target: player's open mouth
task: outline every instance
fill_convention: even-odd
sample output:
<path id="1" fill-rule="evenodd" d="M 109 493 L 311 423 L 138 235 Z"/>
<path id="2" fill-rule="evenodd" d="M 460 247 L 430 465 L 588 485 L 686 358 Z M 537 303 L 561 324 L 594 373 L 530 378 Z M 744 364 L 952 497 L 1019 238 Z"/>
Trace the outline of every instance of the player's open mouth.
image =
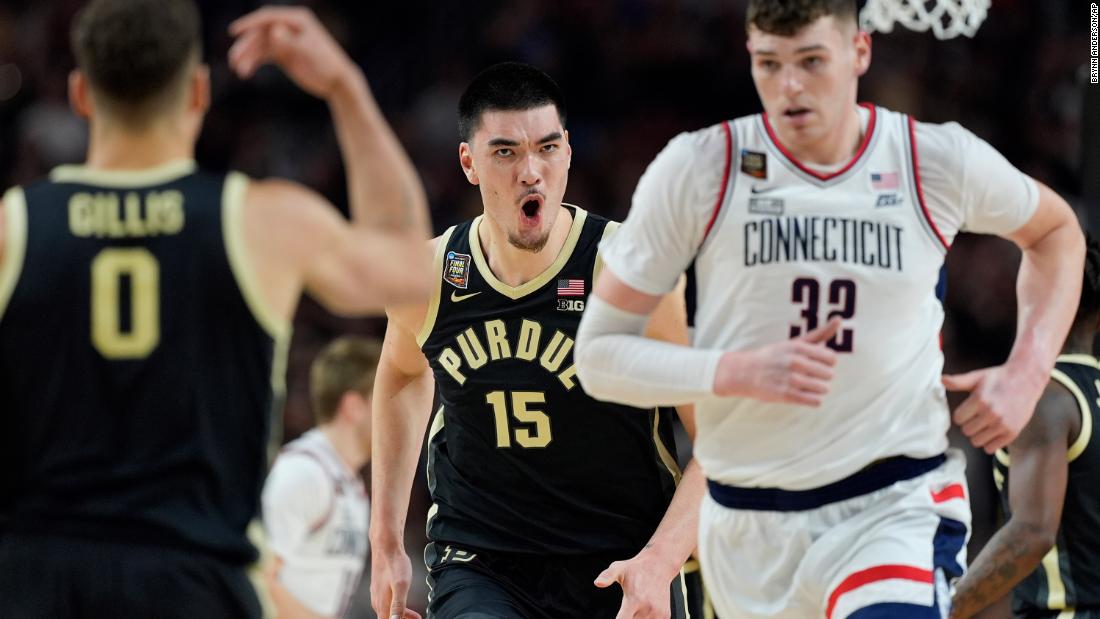
<path id="1" fill-rule="evenodd" d="M 802 119 L 809 115 L 811 111 L 809 108 L 797 107 L 794 107 L 784 110 L 784 116 L 790 119 L 797 120 Z"/>
<path id="2" fill-rule="evenodd" d="M 542 195 L 532 194 L 521 199 L 521 220 L 525 223 L 532 225 L 538 224 L 543 200 Z"/>

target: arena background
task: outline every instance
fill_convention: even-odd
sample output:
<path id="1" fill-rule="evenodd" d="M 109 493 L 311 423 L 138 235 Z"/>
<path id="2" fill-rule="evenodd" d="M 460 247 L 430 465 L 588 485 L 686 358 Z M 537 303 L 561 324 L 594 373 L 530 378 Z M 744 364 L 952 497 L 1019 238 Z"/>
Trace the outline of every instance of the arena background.
<path id="1" fill-rule="evenodd" d="M 477 190 L 467 184 L 457 164 L 456 103 L 462 88 L 477 71 L 498 60 L 523 60 L 552 74 L 565 91 L 574 156 L 566 199 L 602 214 L 622 219 L 639 174 L 667 140 L 679 132 L 759 111 L 744 43 L 744 0 L 405 0 L 401 2 L 341 2 L 307 1 L 364 69 L 380 103 L 418 167 L 428 193 L 436 232 L 481 211 Z M 995 146 L 1018 167 L 1053 187 L 1074 205 L 1086 226 L 1095 226 L 1100 198 L 1100 87 L 1088 83 L 1088 2 L 1084 0 L 997 0 L 975 38 L 940 42 L 928 34 L 901 30 L 873 36 L 873 65 L 861 84 L 860 97 L 935 123 L 956 120 Z M 234 168 L 258 177 L 276 175 L 296 179 L 321 191 L 339 206 L 345 203 L 343 173 L 326 106 L 295 89 L 277 70 L 265 69 L 249 82 L 238 81 L 226 68 L 227 24 L 259 2 L 200 0 L 205 28 L 205 59 L 211 66 L 214 99 L 196 155 L 200 165 L 218 171 Z M 68 46 L 68 26 L 80 0 L 1 0 L 0 5 L 0 179 L 4 186 L 29 182 L 58 164 L 81 161 L 86 147 L 86 126 L 68 112 L 65 77 L 74 64 Z M 949 282 L 944 343 L 948 371 L 961 371 L 1002 361 L 1011 345 L 1015 325 L 1014 276 L 1019 254 L 1007 241 L 963 235 L 948 255 Z M 329 316 L 307 297 L 296 316 L 285 412 L 285 440 L 296 436 L 311 426 L 306 379 L 308 365 L 323 343 L 342 332 L 381 335 L 385 324 L 378 319 L 346 320 Z M 975 524 L 972 553 L 985 542 L 996 519 L 987 459 L 969 449 Z M 428 501 L 421 477 L 412 501 L 408 539 L 414 566 L 418 565 Z M 371 617 L 365 584 L 350 617 Z M 426 590 L 417 577 L 411 604 L 423 610 Z"/>

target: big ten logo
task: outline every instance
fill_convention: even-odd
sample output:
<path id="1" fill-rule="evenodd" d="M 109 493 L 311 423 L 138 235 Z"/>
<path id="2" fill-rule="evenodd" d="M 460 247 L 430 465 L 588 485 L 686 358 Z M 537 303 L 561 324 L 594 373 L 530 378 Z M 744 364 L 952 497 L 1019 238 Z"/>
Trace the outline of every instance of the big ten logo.
<path id="1" fill-rule="evenodd" d="M 558 299 L 557 309 L 560 311 L 579 312 L 583 312 L 585 307 L 585 301 L 582 299 Z"/>

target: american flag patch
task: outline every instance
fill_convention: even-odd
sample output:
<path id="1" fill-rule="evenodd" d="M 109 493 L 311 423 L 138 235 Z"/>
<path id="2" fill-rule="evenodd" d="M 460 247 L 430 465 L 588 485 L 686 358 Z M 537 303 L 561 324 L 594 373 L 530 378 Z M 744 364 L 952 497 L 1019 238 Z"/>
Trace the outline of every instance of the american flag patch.
<path id="1" fill-rule="evenodd" d="M 889 172 L 887 173 L 872 173 L 871 178 L 872 188 L 875 190 L 893 190 L 899 187 L 898 172 Z"/>
<path id="2" fill-rule="evenodd" d="M 557 279 L 557 294 L 560 296 L 584 296 L 585 292 L 583 279 Z"/>

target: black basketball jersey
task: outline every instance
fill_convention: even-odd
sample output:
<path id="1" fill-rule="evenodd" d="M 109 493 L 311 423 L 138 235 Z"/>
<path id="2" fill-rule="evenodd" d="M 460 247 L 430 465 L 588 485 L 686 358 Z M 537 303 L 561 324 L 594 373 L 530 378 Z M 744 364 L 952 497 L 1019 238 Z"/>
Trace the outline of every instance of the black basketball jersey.
<path id="1" fill-rule="evenodd" d="M 76 166 L 62 166 L 46 180 L 5 194 L 6 240 L 0 283 L 0 507 L 7 532 L 114 539 L 168 545 L 242 562 L 254 560 L 255 551 L 244 533 L 258 511 L 259 494 L 266 471 L 273 409 L 281 388 L 276 380 L 289 326 L 265 312 L 249 274 L 240 234 L 245 178 L 238 174 L 219 176 L 196 171 L 193 162 L 177 162 L 143 172 L 99 172 Z"/>
<path id="2" fill-rule="evenodd" d="M 598 245 L 610 222 L 573 206 L 566 207 L 574 220 L 566 241 L 555 262 L 538 277 L 518 287 L 507 286 L 492 274 L 477 237 L 480 217 L 447 230 L 440 241 L 435 258 L 440 281 L 418 340 L 431 365 L 441 405 L 430 430 L 428 480 L 434 503 L 429 515 L 429 538 L 470 548 L 521 553 L 583 554 L 610 552 L 628 556 L 641 548 L 653 533 L 670 502 L 679 472 L 672 452 L 672 409 L 641 409 L 598 401 L 586 394 L 578 381 L 572 355 L 577 328 L 598 267 Z"/>
<path id="3" fill-rule="evenodd" d="M 1100 410 L 1100 363 L 1091 355 L 1074 354 L 1060 356 L 1051 377 L 1071 392 L 1077 401 L 1081 416 L 1081 432 L 1069 449 L 1068 479 L 1062 517 L 1055 547 L 1044 557 L 1039 567 L 1015 588 L 1013 595 L 1013 610 L 1017 615 L 1028 617 L 1052 616 L 1065 609 L 1100 609 L 1100 448 L 1093 439 L 1094 422 Z M 994 478 L 1001 493 L 1004 512 L 1009 515 L 1007 477 L 1010 471 L 1009 453 L 999 449 L 994 460 Z"/>

